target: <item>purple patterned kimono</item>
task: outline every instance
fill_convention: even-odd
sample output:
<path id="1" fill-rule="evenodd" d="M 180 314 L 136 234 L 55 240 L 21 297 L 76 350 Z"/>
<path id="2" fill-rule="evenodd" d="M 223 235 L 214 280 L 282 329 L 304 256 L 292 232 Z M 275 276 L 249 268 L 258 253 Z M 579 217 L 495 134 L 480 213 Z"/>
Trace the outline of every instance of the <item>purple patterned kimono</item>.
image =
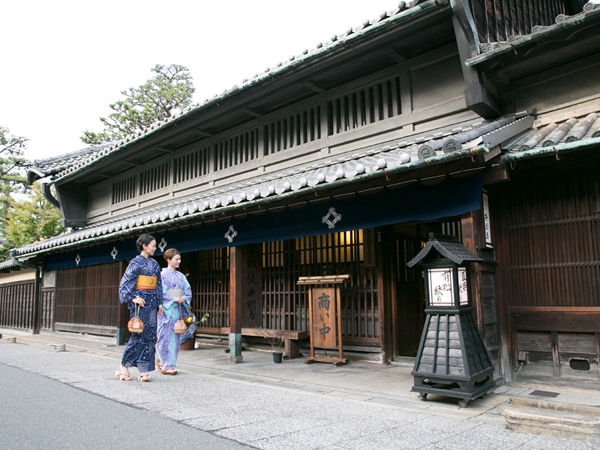
<path id="1" fill-rule="evenodd" d="M 162 279 L 163 297 L 162 295 L 163 314 L 158 316 L 158 324 L 157 355 L 163 369 L 175 369 L 177 357 L 179 352 L 180 342 L 181 335 L 174 333 L 174 325 L 176 321 L 183 317 L 187 317 L 184 311 L 189 310 L 192 294 L 190 285 L 186 278 L 181 272 L 164 268 L 161 273 Z M 181 296 L 185 298 L 185 302 L 180 305 L 174 301 L 175 297 L 172 294 L 178 290 Z"/>
<path id="2" fill-rule="evenodd" d="M 137 305 L 131 301 L 138 296 L 145 300 L 145 307 L 139 307 L 139 316 L 145 325 L 142 333 L 132 333 L 124 352 L 121 364 L 126 367 L 136 366 L 140 373 L 147 373 L 155 369 L 155 351 L 157 312 L 162 296 L 162 284 L 159 264 L 153 259 L 139 255 L 131 260 L 121 280 L 119 291 L 119 298 L 121 303 L 127 303 L 130 313 L 130 317 L 134 318 Z M 156 290 L 136 290 L 137 275 L 153 276 L 157 277 Z"/>

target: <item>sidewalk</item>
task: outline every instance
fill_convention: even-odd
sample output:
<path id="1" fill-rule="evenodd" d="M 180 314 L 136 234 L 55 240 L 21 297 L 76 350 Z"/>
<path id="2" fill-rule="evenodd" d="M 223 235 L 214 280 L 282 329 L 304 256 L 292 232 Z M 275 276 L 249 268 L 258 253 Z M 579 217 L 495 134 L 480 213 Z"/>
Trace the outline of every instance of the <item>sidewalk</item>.
<path id="1" fill-rule="evenodd" d="M 303 358 L 285 361 L 281 364 L 274 364 L 270 353 L 259 351 L 243 351 L 244 362 L 240 364 L 229 363 L 225 347 L 202 345 L 194 350 L 180 352 L 177 369 L 209 377 L 249 384 L 328 396 L 362 402 L 447 416 L 476 417 L 504 424 L 503 412 L 513 399 L 523 399 L 530 403 L 538 401 L 555 405 L 563 405 L 575 410 L 579 409 L 600 408 L 600 380 L 592 378 L 586 383 L 540 377 L 524 369 L 513 382 L 498 386 L 487 395 L 470 403 L 466 408 L 459 408 L 457 398 L 429 396 L 426 402 L 419 400 L 417 394 L 410 391 L 413 385 L 412 366 L 411 362 L 396 362 L 387 365 L 352 361 L 346 365 L 336 367 L 331 364 L 321 363 L 306 365 Z M 67 352 L 81 352 L 115 359 L 115 369 L 125 347 L 114 345 L 114 339 L 67 333 L 54 333 L 34 335 L 14 330 L 0 329 L 4 343 L 8 343 L 13 336 L 17 343 L 43 347 L 51 351 L 61 350 L 63 344 Z"/>

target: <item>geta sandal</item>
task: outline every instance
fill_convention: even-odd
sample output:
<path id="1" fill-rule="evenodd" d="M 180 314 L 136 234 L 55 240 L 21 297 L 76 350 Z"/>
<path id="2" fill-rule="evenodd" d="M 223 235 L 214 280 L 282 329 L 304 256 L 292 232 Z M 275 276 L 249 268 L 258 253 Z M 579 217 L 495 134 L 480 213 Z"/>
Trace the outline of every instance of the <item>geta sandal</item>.
<path id="1" fill-rule="evenodd" d="M 146 374 L 138 374 L 138 381 L 141 382 L 149 382 L 150 380 L 150 375 Z"/>
<path id="2" fill-rule="evenodd" d="M 121 380 L 122 381 L 131 381 L 131 377 L 129 374 L 122 372 L 119 370 L 115 372 L 115 376 Z"/>

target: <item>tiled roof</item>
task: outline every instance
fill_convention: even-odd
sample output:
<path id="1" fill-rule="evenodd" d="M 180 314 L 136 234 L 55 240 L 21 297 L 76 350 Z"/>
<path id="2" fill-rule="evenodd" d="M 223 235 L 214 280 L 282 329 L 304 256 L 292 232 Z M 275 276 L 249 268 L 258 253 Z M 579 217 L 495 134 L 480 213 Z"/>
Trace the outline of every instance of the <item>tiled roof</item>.
<path id="1" fill-rule="evenodd" d="M 1 263 L 0 264 L 0 272 L 7 272 L 11 270 L 12 269 L 19 269 L 24 267 L 24 264 L 21 263 L 15 259 L 10 259 Z"/>
<path id="2" fill-rule="evenodd" d="M 76 151 L 48 158 L 35 160 L 34 163 L 34 170 L 32 174 L 28 174 L 28 181 L 30 185 L 38 178 L 43 178 L 47 176 L 52 176 L 65 171 L 69 168 L 74 166 L 78 166 L 88 160 L 93 159 L 114 144 L 108 143 L 92 146 Z"/>
<path id="3" fill-rule="evenodd" d="M 596 139 L 600 139 L 600 111 L 578 116 L 574 116 L 537 125 L 514 142 L 508 145 L 506 149 L 513 154 L 535 154 L 544 149 L 552 149 L 556 151 L 558 147 L 563 147 L 569 144 L 573 147 L 583 144 L 587 145 L 592 144 L 597 144 Z"/>
<path id="4" fill-rule="evenodd" d="M 555 20 L 555 24 L 548 26 L 537 25 L 532 27 L 532 32 L 528 35 L 516 35 L 510 36 L 507 40 L 489 43 L 480 43 L 481 54 L 466 61 L 467 66 L 472 66 L 487 60 L 496 55 L 515 52 L 518 47 L 538 39 L 546 38 L 556 32 L 577 25 L 583 21 L 600 15 L 600 3 L 590 1 L 584 5 L 582 12 L 572 16 L 562 14 L 557 16 Z"/>
<path id="5" fill-rule="evenodd" d="M 132 143 L 151 134 L 183 117 L 199 111 L 249 88 L 270 80 L 275 76 L 280 76 L 293 69 L 337 48 L 344 48 L 347 44 L 388 26 L 399 21 L 408 20 L 419 14 L 428 10 L 435 9 L 448 4 L 448 0 L 411 0 L 399 2 L 398 7 L 391 11 L 382 11 L 377 18 L 370 20 L 364 20 L 358 27 L 350 28 L 340 35 L 332 35 L 329 41 L 317 44 L 312 50 L 305 49 L 300 55 L 291 55 L 288 61 L 277 63 L 274 67 L 268 68 L 261 74 L 256 74 L 250 79 L 244 79 L 241 84 L 236 85 L 220 94 L 215 95 L 212 99 L 205 99 L 203 103 L 192 105 L 182 111 L 174 110 L 171 117 L 159 122 L 120 141 L 87 148 L 77 152 L 52 158 L 34 161 L 34 168 L 29 176 L 31 181 L 48 176 L 55 180 L 68 176 L 104 157 L 123 149 Z"/>
<path id="6" fill-rule="evenodd" d="M 236 210 L 242 213 L 241 208 L 259 203 L 266 204 L 292 196 L 304 194 L 308 189 L 319 190 L 399 172 L 408 171 L 485 153 L 491 148 L 531 127 L 533 120 L 530 115 L 522 117 L 508 116 L 489 123 L 474 122 L 452 129 L 440 129 L 425 135 L 417 135 L 408 140 L 398 140 L 375 145 L 353 152 L 317 161 L 307 166 L 288 169 L 268 176 L 252 178 L 240 184 L 233 184 L 140 209 L 128 216 L 100 223 L 17 249 L 17 256 L 46 251 L 53 248 L 79 245 L 87 240 L 112 239 L 117 234 L 135 234 L 148 227 L 162 227 L 223 212 L 234 214 Z"/>
<path id="7" fill-rule="evenodd" d="M 436 236 L 434 235 L 427 244 L 412 260 L 407 263 L 408 267 L 412 267 L 420 262 L 434 249 L 441 255 L 459 265 L 461 265 L 465 262 L 480 262 L 483 260 L 474 254 L 465 247 L 458 239 L 455 240 L 451 238 L 453 237 L 440 235 Z"/>

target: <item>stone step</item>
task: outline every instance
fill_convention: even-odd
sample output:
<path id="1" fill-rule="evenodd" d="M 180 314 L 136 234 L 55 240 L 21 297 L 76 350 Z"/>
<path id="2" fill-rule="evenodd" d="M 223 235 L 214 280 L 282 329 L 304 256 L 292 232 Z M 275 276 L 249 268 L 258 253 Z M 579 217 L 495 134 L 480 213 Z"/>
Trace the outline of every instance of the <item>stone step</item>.
<path id="1" fill-rule="evenodd" d="M 570 405 L 532 400 L 528 399 L 511 398 L 510 406 L 506 408 L 504 412 L 506 427 L 514 431 L 550 435 L 561 437 L 577 438 L 592 443 L 600 443 L 600 408 L 586 406 Z"/>

